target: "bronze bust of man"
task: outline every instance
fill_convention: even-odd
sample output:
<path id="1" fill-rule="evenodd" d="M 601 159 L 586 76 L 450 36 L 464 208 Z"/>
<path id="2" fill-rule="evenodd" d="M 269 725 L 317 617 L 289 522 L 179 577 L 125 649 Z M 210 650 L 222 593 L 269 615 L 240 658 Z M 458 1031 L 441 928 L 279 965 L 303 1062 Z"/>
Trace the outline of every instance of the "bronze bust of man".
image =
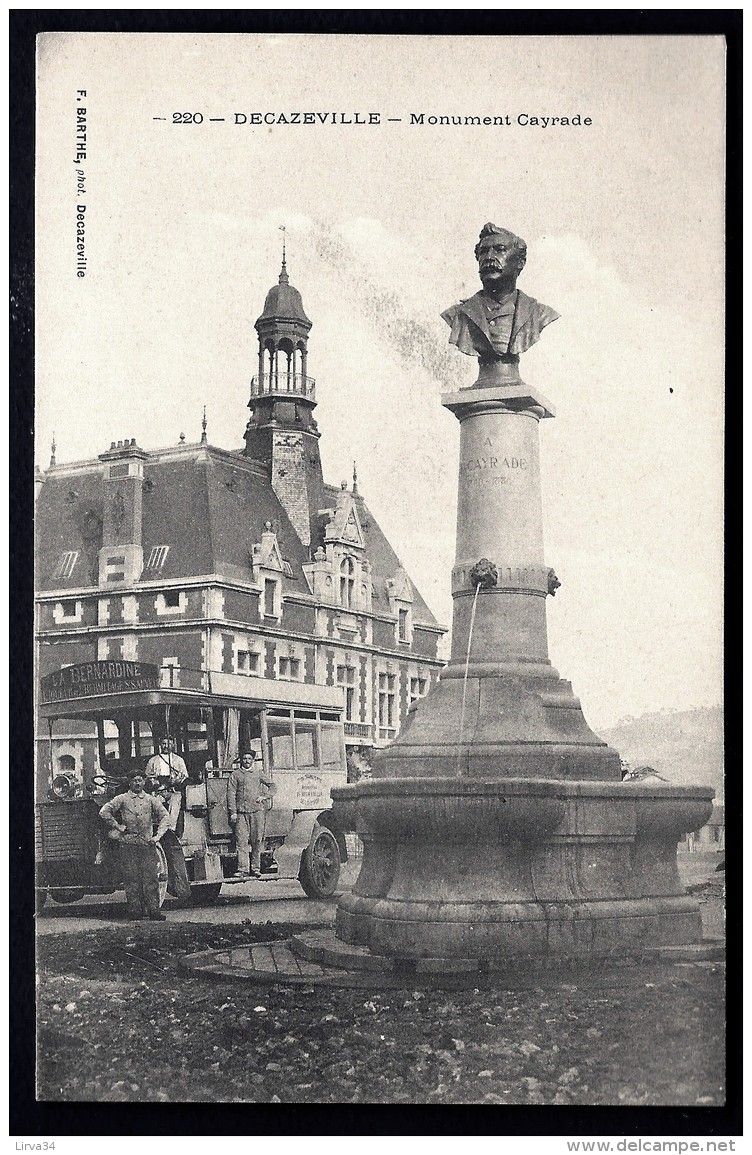
<path id="1" fill-rule="evenodd" d="M 483 226 L 475 252 L 483 288 L 473 296 L 454 305 L 441 314 L 451 328 L 450 341 L 466 354 L 477 357 L 483 362 L 503 362 L 517 364 L 519 356 L 539 340 L 542 329 L 560 316 L 556 311 L 521 292 L 515 285 L 526 261 L 527 247 L 525 241 L 508 231 L 489 222 Z"/>

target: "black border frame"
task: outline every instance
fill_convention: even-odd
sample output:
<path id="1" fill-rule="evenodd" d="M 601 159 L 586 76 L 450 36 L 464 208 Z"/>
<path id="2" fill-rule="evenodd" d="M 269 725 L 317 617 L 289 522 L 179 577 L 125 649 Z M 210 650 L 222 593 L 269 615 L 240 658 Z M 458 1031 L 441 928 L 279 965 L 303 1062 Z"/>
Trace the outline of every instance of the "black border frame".
<path id="1" fill-rule="evenodd" d="M 726 239 L 727 243 L 727 390 L 736 414 L 741 369 L 742 107 L 742 10 L 529 10 L 521 11 L 261 10 L 14 10 L 9 10 L 10 116 L 11 387 L 10 392 L 10 657 L 11 661 L 9 836 L 11 1001 L 8 1014 L 11 1062 L 9 1134 L 23 1138 L 119 1134 L 166 1136 L 199 1135 L 506 1135 L 733 1136 L 742 1134 L 741 1069 L 741 803 L 727 807 L 727 829 L 731 832 L 728 877 L 728 953 L 734 963 L 728 977 L 727 1104 L 723 1107 L 633 1107 L 349 1106 L 286 1106 L 283 1115 L 274 1106 L 221 1104 L 145 1104 L 37 1102 L 34 1097 L 35 1059 L 33 889 L 33 777 L 27 770 L 33 762 L 33 685 L 34 251 L 35 36 L 44 31 L 217 33 L 226 32 L 412 35 L 716 35 L 725 37 L 727 49 Z M 726 438 L 726 574 L 739 573 L 741 422 L 728 423 Z M 726 620 L 726 764 L 741 767 L 741 677 L 730 665 L 740 659 Z"/>

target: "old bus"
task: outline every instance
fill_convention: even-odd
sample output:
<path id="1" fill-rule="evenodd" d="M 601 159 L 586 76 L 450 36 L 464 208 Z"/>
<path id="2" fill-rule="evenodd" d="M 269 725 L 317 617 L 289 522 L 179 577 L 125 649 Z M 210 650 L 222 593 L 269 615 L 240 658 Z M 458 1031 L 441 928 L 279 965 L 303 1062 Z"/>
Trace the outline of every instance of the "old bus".
<path id="1" fill-rule="evenodd" d="M 71 773 L 60 773 L 48 780 L 46 798 L 38 787 L 36 814 L 37 899 L 40 906 L 48 895 L 60 903 L 74 902 L 86 894 L 107 894 L 121 888 L 117 844 L 110 840 L 98 812 L 106 800 L 127 788 L 127 775 L 135 768 L 143 770 L 162 737 L 170 739 L 187 766 L 188 780 L 181 788 L 175 825 L 193 901 L 213 901 L 236 870 L 237 856 L 227 810 L 227 781 L 241 746 L 252 746 L 277 790 L 269 800 L 261 862 L 261 879 L 298 879 L 309 897 L 324 897 L 333 894 L 347 853 L 344 835 L 338 830 L 330 809 L 330 788 L 346 783 L 342 688 L 330 687 L 124 661 L 99 661 L 66 667 L 41 679 L 38 712 L 47 723 L 51 766 L 56 724 L 86 723 L 97 736 L 98 772 L 82 783 Z M 160 844 L 160 896 L 175 892 L 167 855 Z"/>

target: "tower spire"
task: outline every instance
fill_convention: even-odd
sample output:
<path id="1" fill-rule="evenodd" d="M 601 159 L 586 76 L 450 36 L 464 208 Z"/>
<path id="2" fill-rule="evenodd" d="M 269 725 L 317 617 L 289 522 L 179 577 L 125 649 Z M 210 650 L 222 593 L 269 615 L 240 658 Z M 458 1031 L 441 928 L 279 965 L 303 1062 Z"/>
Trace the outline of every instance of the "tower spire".
<path id="1" fill-rule="evenodd" d="M 207 432 L 206 405 L 204 405 L 201 426 L 202 426 L 201 443 L 206 445 L 207 441 Z"/>
<path id="2" fill-rule="evenodd" d="M 284 225 L 279 227 L 283 235 L 283 244 L 282 265 L 279 277 L 279 284 L 285 284 L 289 283 L 289 278 L 286 267 L 286 226 Z"/>
<path id="3" fill-rule="evenodd" d="M 55 434 L 53 430 L 51 446 L 51 453 L 49 465 L 51 467 L 56 465 L 56 445 Z"/>

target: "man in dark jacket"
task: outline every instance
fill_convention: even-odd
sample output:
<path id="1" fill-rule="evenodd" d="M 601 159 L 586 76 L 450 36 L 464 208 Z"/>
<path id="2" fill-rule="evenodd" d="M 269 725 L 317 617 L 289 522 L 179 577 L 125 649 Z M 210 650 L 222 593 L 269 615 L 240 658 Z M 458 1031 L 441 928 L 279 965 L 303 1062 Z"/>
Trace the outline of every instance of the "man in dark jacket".
<path id="1" fill-rule="evenodd" d="M 274 783 L 255 767 L 256 757 L 254 750 L 246 750 L 241 755 L 240 764 L 233 767 L 227 786 L 227 801 L 230 824 L 234 826 L 238 860 L 236 878 L 256 877 L 260 874 L 261 856 L 261 846 L 264 838 L 266 799 L 277 791 Z"/>
<path id="2" fill-rule="evenodd" d="M 450 343 L 454 344 L 465 354 L 478 357 L 483 361 L 502 361 L 517 363 L 519 356 L 539 340 L 542 329 L 559 317 L 556 311 L 521 292 L 515 285 L 526 262 L 527 247 L 523 240 L 510 232 L 489 222 L 483 226 L 475 252 L 483 288 L 473 296 L 454 305 L 440 315 L 451 326 Z"/>

